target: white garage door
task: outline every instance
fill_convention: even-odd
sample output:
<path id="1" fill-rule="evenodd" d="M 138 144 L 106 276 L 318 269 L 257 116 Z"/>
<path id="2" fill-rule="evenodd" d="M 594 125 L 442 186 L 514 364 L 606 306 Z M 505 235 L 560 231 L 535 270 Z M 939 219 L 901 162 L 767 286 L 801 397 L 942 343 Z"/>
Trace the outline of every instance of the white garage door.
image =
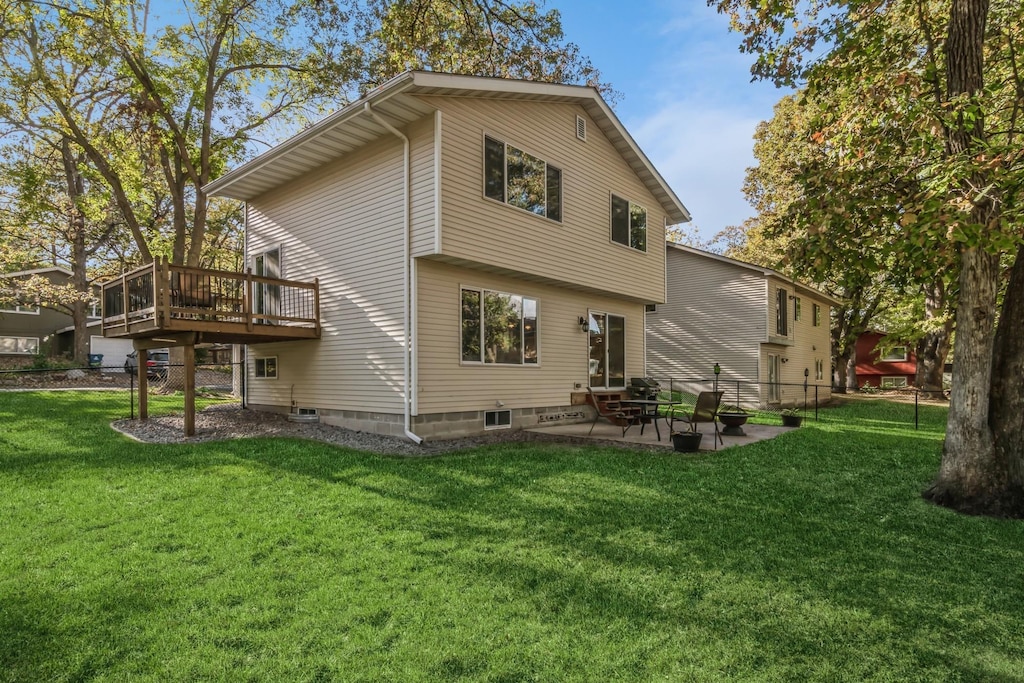
<path id="1" fill-rule="evenodd" d="M 127 354 L 133 350 L 132 340 L 114 339 L 109 339 L 102 336 L 93 335 L 90 339 L 90 354 L 103 354 L 102 367 L 111 372 L 123 370 Z"/>

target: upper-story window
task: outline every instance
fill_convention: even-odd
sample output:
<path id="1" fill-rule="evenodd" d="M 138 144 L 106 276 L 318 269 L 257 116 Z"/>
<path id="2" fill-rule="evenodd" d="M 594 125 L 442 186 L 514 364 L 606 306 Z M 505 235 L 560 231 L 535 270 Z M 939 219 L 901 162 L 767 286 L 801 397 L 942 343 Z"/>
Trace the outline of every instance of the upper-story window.
<path id="1" fill-rule="evenodd" d="M 782 288 L 777 289 L 776 333 L 781 336 L 788 336 L 788 317 L 787 313 L 788 307 L 788 291 Z"/>
<path id="2" fill-rule="evenodd" d="M 0 313 L 13 313 L 34 314 L 38 315 L 40 312 L 40 307 L 38 303 L 29 303 L 29 299 L 21 293 L 11 290 L 0 291 Z"/>
<path id="3" fill-rule="evenodd" d="M 802 317 L 801 305 L 801 301 L 800 297 L 794 297 L 794 303 L 793 308 L 794 316 L 794 321 L 800 321 Z"/>
<path id="4" fill-rule="evenodd" d="M 647 213 L 646 209 L 614 194 L 611 197 L 611 227 L 612 241 L 642 251 L 646 251 Z"/>
<path id="5" fill-rule="evenodd" d="M 817 304 L 813 304 L 812 308 L 813 326 L 821 326 L 821 307 Z"/>
<path id="6" fill-rule="evenodd" d="M 907 348 L 906 346 L 896 346 L 891 348 L 888 352 L 881 356 L 880 356 L 879 360 L 885 362 L 900 362 L 907 361 L 908 357 Z"/>
<path id="7" fill-rule="evenodd" d="M 560 222 L 562 218 L 562 193 L 561 170 L 511 145 L 489 137 L 485 137 L 485 196 L 490 198 Z"/>

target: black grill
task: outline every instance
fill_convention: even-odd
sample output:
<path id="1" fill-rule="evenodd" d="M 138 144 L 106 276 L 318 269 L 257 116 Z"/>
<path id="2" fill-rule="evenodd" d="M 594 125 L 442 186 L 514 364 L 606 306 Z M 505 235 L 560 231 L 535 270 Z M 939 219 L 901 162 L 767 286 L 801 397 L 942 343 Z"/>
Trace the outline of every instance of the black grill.
<path id="1" fill-rule="evenodd" d="M 628 389 L 630 398 L 642 400 L 657 400 L 660 389 L 660 383 L 654 379 L 649 377 L 636 377 L 630 379 L 630 385 Z"/>

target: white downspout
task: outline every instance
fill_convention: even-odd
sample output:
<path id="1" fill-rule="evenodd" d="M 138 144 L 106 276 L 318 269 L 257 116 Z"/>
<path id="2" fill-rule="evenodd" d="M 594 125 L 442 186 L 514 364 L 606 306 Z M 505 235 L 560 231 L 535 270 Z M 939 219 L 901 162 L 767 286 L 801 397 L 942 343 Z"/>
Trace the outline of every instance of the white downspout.
<path id="1" fill-rule="evenodd" d="M 411 299 L 410 295 L 411 279 L 411 213 L 410 209 L 411 199 L 411 184 L 410 171 L 411 159 L 409 138 L 384 120 L 373 109 L 368 101 L 364 103 L 364 111 L 386 130 L 403 141 L 403 194 L 404 198 L 403 215 L 404 238 L 403 243 L 403 318 L 404 334 L 403 365 L 404 394 L 403 398 L 404 410 L 404 435 L 418 445 L 424 440 L 411 431 L 411 405 L 412 397 L 411 362 L 413 332 L 411 322 Z"/>

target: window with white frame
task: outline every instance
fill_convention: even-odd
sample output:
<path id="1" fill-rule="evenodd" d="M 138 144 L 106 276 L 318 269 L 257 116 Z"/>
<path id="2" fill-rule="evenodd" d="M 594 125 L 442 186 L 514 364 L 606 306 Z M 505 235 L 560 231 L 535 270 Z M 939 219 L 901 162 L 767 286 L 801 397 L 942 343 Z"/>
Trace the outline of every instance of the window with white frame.
<path id="1" fill-rule="evenodd" d="M 611 198 L 611 233 L 612 241 L 637 250 L 646 252 L 647 248 L 646 236 L 647 230 L 647 210 L 643 207 L 633 203 L 612 193 Z"/>
<path id="2" fill-rule="evenodd" d="M 802 317 L 801 302 L 800 297 L 793 297 L 793 317 L 794 321 L 800 321 Z"/>
<path id="3" fill-rule="evenodd" d="M 555 221 L 562 221 L 562 185 L 561 170 L 536 157 L 502 141 L 486 136 L 484 148 L 484 174 L 485 196 Z"/>
<path id="4" fill-rule="evenodd" d="M 816 359 L 815 364 L 815 380 L 824 380 L 824 364 L 822 359 Z"/>
<path id="5" fill-rule="evenodd" d="M 890 349 L 884 354 L 880 356 L 879 360 L 883 362 L 902 362 L 908 360 L 908 352 L 906 346 L 895 346 Z"/>
<path id="6" fill-rule="evenodd" d="M 903 388 L 908 386 L 907 376 L 883 376 L 881 379 L 881 387 L 886 388 Z"/>
<path id="7" fill-rule="evenodd" d="M 626 350 L 625 317 L 596 311 L 590 311 L 588 315 L 589 339 L 589 386 L 596 388 L 617 388 L 625 386 L 626 370 Z"/>
<path id="8" fill-rule="evenodd" d="M 0 291 L 0 313 L 8 313 L 29 314 L 36 315 L 40 314 L 40 306 L 37 300 L 32 297 L 28 297 L 21 293 L 11 290 Z"/>
<path id="9" fill-rule="evenodd" d="M 278 368 L 277 357 L 261 357 L 255 359 L 255 376 L 259 378 L 277 379 L 278 375 Z"/>
<path id="10" fill-rule="evenodd" d="M 821 326 L 821 307 L 817 304 L 812 304 L 812 319 L 813 326 Z"/>
<path id="11" fill-rule="evenodd" d="M 35 337 L 0 336 L 0 355 L 8 354 L 11 355 L 34 355 L 38 353 L 39 349 L 39 338 Z"/>
<path id="12" fill-rule="evenodd" d="M 514 365 L 537 365 L 539 361 L 539 320 L 538 301 L 532 298 L 492 290 L 462 287 L 461 292 L 461 359 L 463 363 L 472 363 Z"/>
<path id="13" fill-rule="evenodd" d="M 777 289 L 776 331 L 779 336 L 787 336 L 788 332 L 788 295 L 787 290 L 781 288 Z"/>

